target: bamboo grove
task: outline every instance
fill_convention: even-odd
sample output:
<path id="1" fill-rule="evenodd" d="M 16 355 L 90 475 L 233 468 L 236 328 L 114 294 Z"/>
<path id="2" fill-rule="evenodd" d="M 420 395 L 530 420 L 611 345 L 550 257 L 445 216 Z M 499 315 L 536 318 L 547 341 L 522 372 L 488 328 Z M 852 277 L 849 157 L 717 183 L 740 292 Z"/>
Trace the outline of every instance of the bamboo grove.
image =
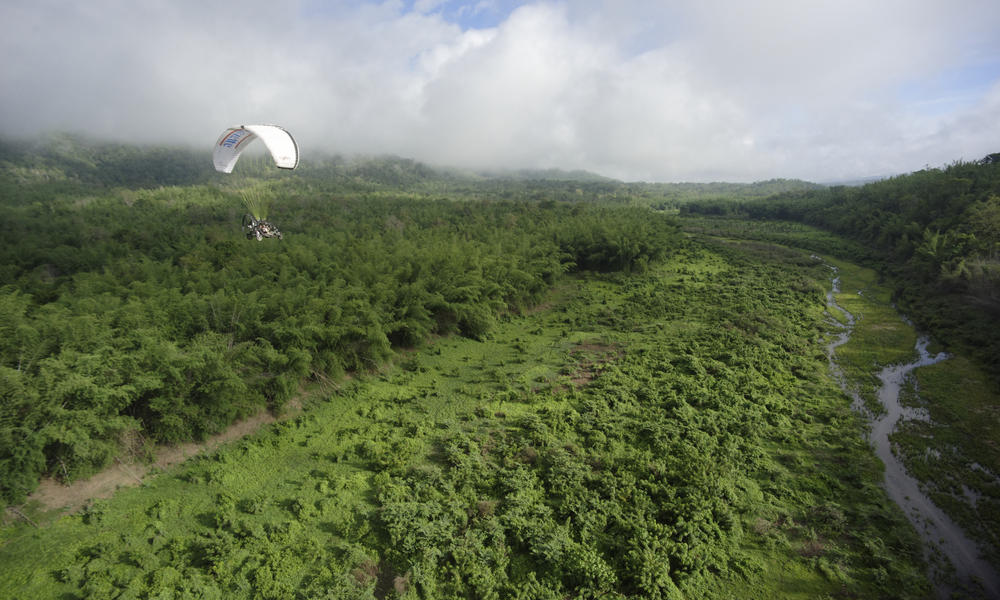
<path id="1" fill-rule="evenodd" d="M 418 346 L 430 336 L 456 333 L 476 338 L 487 335 L 495 320 L 530 307 L 560 274 L 577 268 L 635 271 L 677 245 L 675 225 L 666 218 L 650 219 L 644 211 L 503 203 L 464 203 L 383 199 L 284 198 L 271 209 L 298 235 L 282 244 L 250 245 L 233 235 L 239 202 L 208 186 L 129 192 L 127 196 L 73 197 L 8 207 L 4 228 L 0 360 L 5 392 L 0 443 L 4 500 L 20 501 L 42 473 L 72 480 L 102 467 L 114 457 L 123 434 L 133 429 L 155 443 L 198 439 L 264 407 L 279 411 L 303 379 L 376 368 L 397 348 Z"/>

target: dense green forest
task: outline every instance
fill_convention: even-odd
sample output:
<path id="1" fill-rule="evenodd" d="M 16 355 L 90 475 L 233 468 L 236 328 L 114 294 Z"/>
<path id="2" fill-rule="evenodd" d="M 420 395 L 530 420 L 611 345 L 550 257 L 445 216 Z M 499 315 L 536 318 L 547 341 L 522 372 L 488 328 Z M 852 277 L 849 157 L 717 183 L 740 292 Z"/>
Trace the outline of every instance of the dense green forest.
<path id="1" fill-rule="evenodd" d="M 852 251 L 850 258 L 866 260 L 892 281 L 896 289 L 896 299 L 914 320 L 941 340 L 973 353 L 991 372 L 1000 374 L 1000 259 L 1000 155 L 994 153 L 977 162 L 958 162 L 940 169 L 931 168 L 858 187 L 837 187 L 784 193 L 765 199 L 746 201 L 727 199 L 689 202 L 680 209 L 686 214 L 796 221 L 819 227 L 856 242 L 864 252 Z"/>
<path id="2" fill-rule="evenodd" d="M 5 216 L 0 228 L 0 494 L 11 507 L 0 533 L 0 597 L 119 598 L 701 598 L 928 597 L 931 589 L 917 535 L 881 488 L 881 467 L 864 440 L 864 423 L 830 374 L 824 344 L 832 330 L 825 297 L 832 271 L 814 252 L 876 259 L 863 244 L 771 223 L 741 237 L 741 221 L 682 220 L 665 210 L 708 197 L 702 208 L 731 198 L 834 193 L 781 179 L 756 185 L 627 184 L 593 177 L 576 180 L 554 173 L 493 175 L 444 172 L 402 158 L 318 159 L 289 174 L 249 164 L 240 177 L 217 176 L 201 153 L 113 145 L 60 136 L 41 143 L 0 143 L 0 188 Z M 28 498 L 42 476 L 73 482 L 120 460 L 148 460 L 157 445 L 204 438 L 264 409 L 287 419 L 66 517 Z M 243 237 L 241 189 L 260 193 L 286 237 L 259 243 Z M 842 275 L 871 289 L 867 272 L 844 264 Z"/>
<path id="3" fill-rule="evenodd" d="M 650 219 L 644 210 L 497 202 L 390 199 L 359 197 L 318 197 L 279 180 L 269 189 L 276 197 L 271 215 L 296 235 L 281 245 L 246 245 L 235 230 L 241 207 L 237 194 L 217 186 L 164 187 L 148 190 L 83 188 L 87 193 L 37 199 L 51 183 L 43 182 L 8 197 L 3 226 L 0 366 L 5 385 L 2 443 L 2 496 L 8 501 L 21 501 L 42 472 L 69 479 L 100 469 L 111 460 L 124 433 L 135 429 L 154 442 L 175 442 L 209 434 L 263 407 L 279 410 L 305 377 L 330 377 L 380 366 L 395 348 L 419 346 L 431 336 L 455 333 L 479 339 L 488 334 L 496 319 L 532 306 L 561 273 L 580 269 L 639 271 L 680 243 L 675 224 L 666 217 Z"/>

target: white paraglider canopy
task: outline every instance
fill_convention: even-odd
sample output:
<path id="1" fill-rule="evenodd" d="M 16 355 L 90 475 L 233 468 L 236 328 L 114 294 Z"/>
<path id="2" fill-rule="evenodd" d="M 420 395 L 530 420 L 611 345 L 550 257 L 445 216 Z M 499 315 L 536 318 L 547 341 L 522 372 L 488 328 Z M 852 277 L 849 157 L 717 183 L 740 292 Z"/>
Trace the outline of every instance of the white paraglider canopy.
<path id="1" fill-rule="evenodd" d="M 299 160 L 299 156 L 297 144 L 287 130 L 275 125 L 242 125 L 225 130 L 216 143 L 213 154 L 213 161 L 216 170 L 225 173 L 231 173 L 240 156 L 249 145 L 258 137 L 263 141 L 271 155 L 277 167 L 285 169 L 293 169 L 297 167 Z"/>

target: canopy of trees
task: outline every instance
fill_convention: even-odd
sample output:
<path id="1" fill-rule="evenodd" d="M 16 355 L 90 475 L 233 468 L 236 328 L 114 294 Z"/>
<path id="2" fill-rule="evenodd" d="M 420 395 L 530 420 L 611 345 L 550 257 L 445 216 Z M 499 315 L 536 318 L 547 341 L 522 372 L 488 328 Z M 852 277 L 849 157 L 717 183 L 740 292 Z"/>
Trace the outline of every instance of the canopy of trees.
<path id="1" fill-rule="evenodd" d="M 419 345 L 430 336 L 455 333 L 477 338 L 488 335 L 495 320 L 530 307 L 561 273 L 578 269 L 639 271 L 678 243 L 675 223 L 642 210 L 514 202 L 415 200 L 391 193 L 341 196 L 322 190 L 323 183 L 291 186 L 279 179 L 271 218 L 292 234 L 282 243 L 250 244 L 239 235 L 240 202 L 235 191 L 209 185 L 144 189 L 109 188 L 83 171 L 70 177 L 92 182 L 63 195 L 57 174 L 46 174 L 44 155 L 33 168 L 31 159 L 7 164 L 0 252 L 0 384 L 0 494 L 8 502 L 22 499 L 43 472 L 70 480 L 106 465 L 126 432 L 139 431 L 152 441 L 171 442 L 203 437 L 262 407 L 280 409 L 303 379 L 377 367 L 395 348 Z M 125 173 L 144 171 L 144 152 L 118 163 Z"/>

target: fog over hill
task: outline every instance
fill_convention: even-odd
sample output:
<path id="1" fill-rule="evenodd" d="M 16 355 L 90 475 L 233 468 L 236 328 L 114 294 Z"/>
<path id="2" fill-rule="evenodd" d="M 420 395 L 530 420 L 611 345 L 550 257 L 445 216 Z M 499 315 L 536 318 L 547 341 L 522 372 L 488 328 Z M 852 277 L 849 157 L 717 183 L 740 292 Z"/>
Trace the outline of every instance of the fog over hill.
<path id="1" fill-rule="evenodd" d="M 294 131 L 304 152 L 409 156 L 426 163 L 477 170 L 534 168 L 590 171 L 622 181 L 760 181 L 782 176 L 824 182 L 914 171 L 925 165 L 983 156 L 1000 137 L 1000 4 L 992 0 L 799 3 L 764 0 L 743 3 L 606 1 L 444 0 L 334 2 L 246 0 L 238 5 L 192 1 L 130 4 L 101 0 L 79 4 L 11 0 L 0 4 L 0 106 L 0 134 L 17 135 L 66 130 L 140 143 L 210 144 L 227 125 L 274 122 Z"/>
<path id="2" fill-rule="evenodd" d="M 333 179 L 363 184 L 401 188 L 428 184 L 454 186 L 509 198 L 512 190 L 518 190 L 534 199 L 543 199 L 543 188 L 556 195 L 550 198 L 574 199 L 585 192 L 587 197 L 623 194 L 622 198 L 635 197 L 672 201 L 722 197 L 751 199 L 767 197 L 778 193 L 816 189 L 821 185 L 800 180 L 779 178 L 749 183 L 717 182 L 700 183 L 684 182 L 663 183 L 617 180 L 591 171 L 531 168 L 474 170 L 450 166 L 429 165 L 414 159 L 392 155 L 345 155 L 320 152 L 304 158 L 294 173 L 273 168 L 270 157 L 260 149 L 249 149 L 237 165 L 233 175 L 223 175 L 213 170 L 209 149 L 177 145 L 135 145 L 67 133 L 61 133 L 31 138 L 0 138 L 0 178 L 12 186 L 48 183 L 55 180 L 102 187 L 151 187 L 205 183 L 223 184 L 244 177 L 294 177 L 302 180 Z"/>

